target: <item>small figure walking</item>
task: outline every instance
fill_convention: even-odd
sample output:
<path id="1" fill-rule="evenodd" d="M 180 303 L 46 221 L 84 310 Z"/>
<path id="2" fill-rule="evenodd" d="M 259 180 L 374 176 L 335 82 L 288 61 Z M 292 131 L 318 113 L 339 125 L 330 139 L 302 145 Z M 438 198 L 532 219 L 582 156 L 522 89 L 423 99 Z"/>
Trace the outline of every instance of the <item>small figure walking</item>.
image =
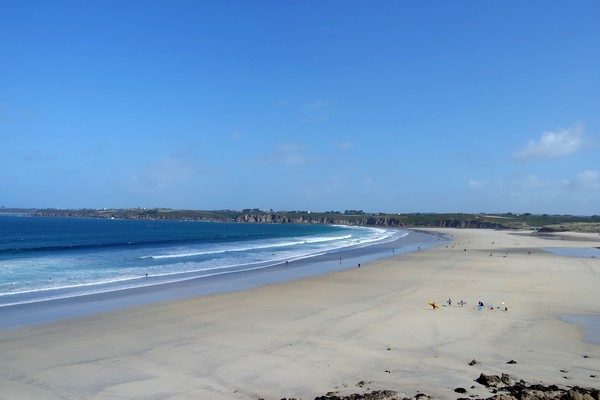
<path id="1" fill-rule="evenodd" d="M 450 307 L 452 305 L 452 301 L 450 297 L 447 302 Z"/>

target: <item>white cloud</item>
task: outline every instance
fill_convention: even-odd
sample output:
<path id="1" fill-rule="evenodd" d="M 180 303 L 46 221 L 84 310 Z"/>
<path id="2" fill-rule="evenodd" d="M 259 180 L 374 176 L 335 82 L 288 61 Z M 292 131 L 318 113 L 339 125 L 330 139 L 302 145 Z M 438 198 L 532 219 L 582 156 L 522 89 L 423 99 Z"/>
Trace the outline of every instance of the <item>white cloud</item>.
<path id="1" fill-rule="evenodd" d="M 575 153 L 582 148 L 584 142 L 583 137 L 583 126 L 578 124 L 568 128 L 559 128 L 554 131 L 547 131 L 542 133 L 541 137 L 538 141 L 530 140 L 525 147 L 516 153 L 516 158 L 523 159 L 529 159 L 552 158 L 559 157 Z"/>
<path id="2" fill-rule="evenodd" d="M 470 180 L 469 178 L 469 187 L 475 189 L 481 188 L 483 186 L 483 182 L 481 181 L 476 180 L 471 178 Z"/>

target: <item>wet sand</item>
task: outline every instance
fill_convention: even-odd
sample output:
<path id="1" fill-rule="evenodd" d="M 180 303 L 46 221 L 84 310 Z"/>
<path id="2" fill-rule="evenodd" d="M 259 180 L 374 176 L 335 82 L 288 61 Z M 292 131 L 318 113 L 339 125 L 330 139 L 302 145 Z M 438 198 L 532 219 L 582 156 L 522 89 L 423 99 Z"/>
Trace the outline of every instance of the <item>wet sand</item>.
<path id="1" fill-rule="evenodd" d="M 559 315 L 599 315 L 600 294 L 598 290 L 600 259 L 556 256 L 542 249 L 550 247 L 589 247 L 589 240 L 553 240 L 498 231 L 438 229 L 434 231 L 454 235 L 451 245 L 396 256 L 345 271 L 229 293 L 168 301 L 34 326 L 0 331 L 0 393 L 12 399 L 40 398 L 49 399 L 252 399 L 311 398 L 333 391 L 343 394 L 388 388 L 412 396 L 420 391 L 441 399 L 456 399 L 455 387 L 469 388 L 467 395 L 490 396 L 489 391 L 472 381 L 481 373 L 494 374 L 507 373 L 525 381 L 599 387 L 600 364 L 600 346 L 585 341 L 583 328 L 560 320 Z M 441 307 L 434 311 L 427 303 L 435 300 Z M 478 300 L 487 305 L 482 311 L 476 308 Z M 598 240 L 598 235 L 588 235 L 590 241 Z M 462 307 L 457 305 L 461 299 L 468 303 Z M 496 308 L 504 303 L 508 311 Z M 449 297 L 453 305 L 444 304 Z M 468 365 L 473 358 L 479 363 Z"/>

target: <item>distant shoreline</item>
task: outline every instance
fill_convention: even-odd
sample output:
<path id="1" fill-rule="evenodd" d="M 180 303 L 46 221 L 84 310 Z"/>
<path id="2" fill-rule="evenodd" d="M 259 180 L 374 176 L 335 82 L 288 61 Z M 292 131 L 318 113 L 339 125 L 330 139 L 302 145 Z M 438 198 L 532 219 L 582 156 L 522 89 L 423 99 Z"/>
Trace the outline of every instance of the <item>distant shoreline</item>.
<path id="1" fill-rule="evenodd" d="M 359 266 L 366 267 L 368 263 L 379 260 L 441 245 L 448 241 L 443 235 L 411 231 L 410 235 L 391 241 L 378 242 L 363 247 L 342 249 L 311 257 L 262 269 L 237 272 L 233 274 L 225 274 L 134 288 L 122 289 L 100 293 L 5 306 L 0 307 L 3 317 L 0 321 L 0 330 L 10 328 L 33 325 L 130 307 L 193 297 L 245 290 L 256 287 L 311 277 L 354 268 Z"/>
<path id="2" fill-rule="evenodd" d="M 464 228 L 529 231 L 543 233 L 568 232 L 600 233 L 600 216 L 543 215 L 506 213 L 502 214 L 466 213 L 369 213 L 358 210 L 316 212 L 306 211 L 265 211 L 257 209 L 231 210 L 178 210 L 161 208 L 99 209 L 29 209 L 5 208 L 0 210 L 0 215 L 9 213 L 40 217 L 90 218 L 107 219 L 181 220 L 188 221 L 262 223 L 329 224 L 360 226 L 372 226 L 406 228 Z"/>

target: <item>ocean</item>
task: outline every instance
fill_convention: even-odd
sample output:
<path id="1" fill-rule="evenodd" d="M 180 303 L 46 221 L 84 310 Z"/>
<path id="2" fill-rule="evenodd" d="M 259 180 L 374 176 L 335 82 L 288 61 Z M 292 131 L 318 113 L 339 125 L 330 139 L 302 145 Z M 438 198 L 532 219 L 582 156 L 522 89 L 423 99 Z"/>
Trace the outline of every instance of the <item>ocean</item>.
<path id="1" fill-rule="evenodd" d="M 354 267 L 363 262 L 378 258 L 388 257 L 397 252 L 416 250 L 415 234 L 424 236 L 418 239 L 419 246 L 433 245 L 435 241 L 428 240 L 424 235 L 405 230 L 327 225 L 217 223 L 208 222 L 45 218 L 10 215 L 0 215 L 0 310 L 25 304 L 42 303 L 147 288 L 146 293 L 151 293 L 173 284 L 188 282 L 214 282 L 210 278 L 220 277 L 219 282 L 232 282 L 251 271 L 262 271 L 261 277 L 270 272 L 279 274 L 278 281 Z M 272 282 L 263 278 L 263 284 Z M 308 259 L 321 261 L 308 263 Z M 254 284 L 261 285 L 260 279 Z"/>

